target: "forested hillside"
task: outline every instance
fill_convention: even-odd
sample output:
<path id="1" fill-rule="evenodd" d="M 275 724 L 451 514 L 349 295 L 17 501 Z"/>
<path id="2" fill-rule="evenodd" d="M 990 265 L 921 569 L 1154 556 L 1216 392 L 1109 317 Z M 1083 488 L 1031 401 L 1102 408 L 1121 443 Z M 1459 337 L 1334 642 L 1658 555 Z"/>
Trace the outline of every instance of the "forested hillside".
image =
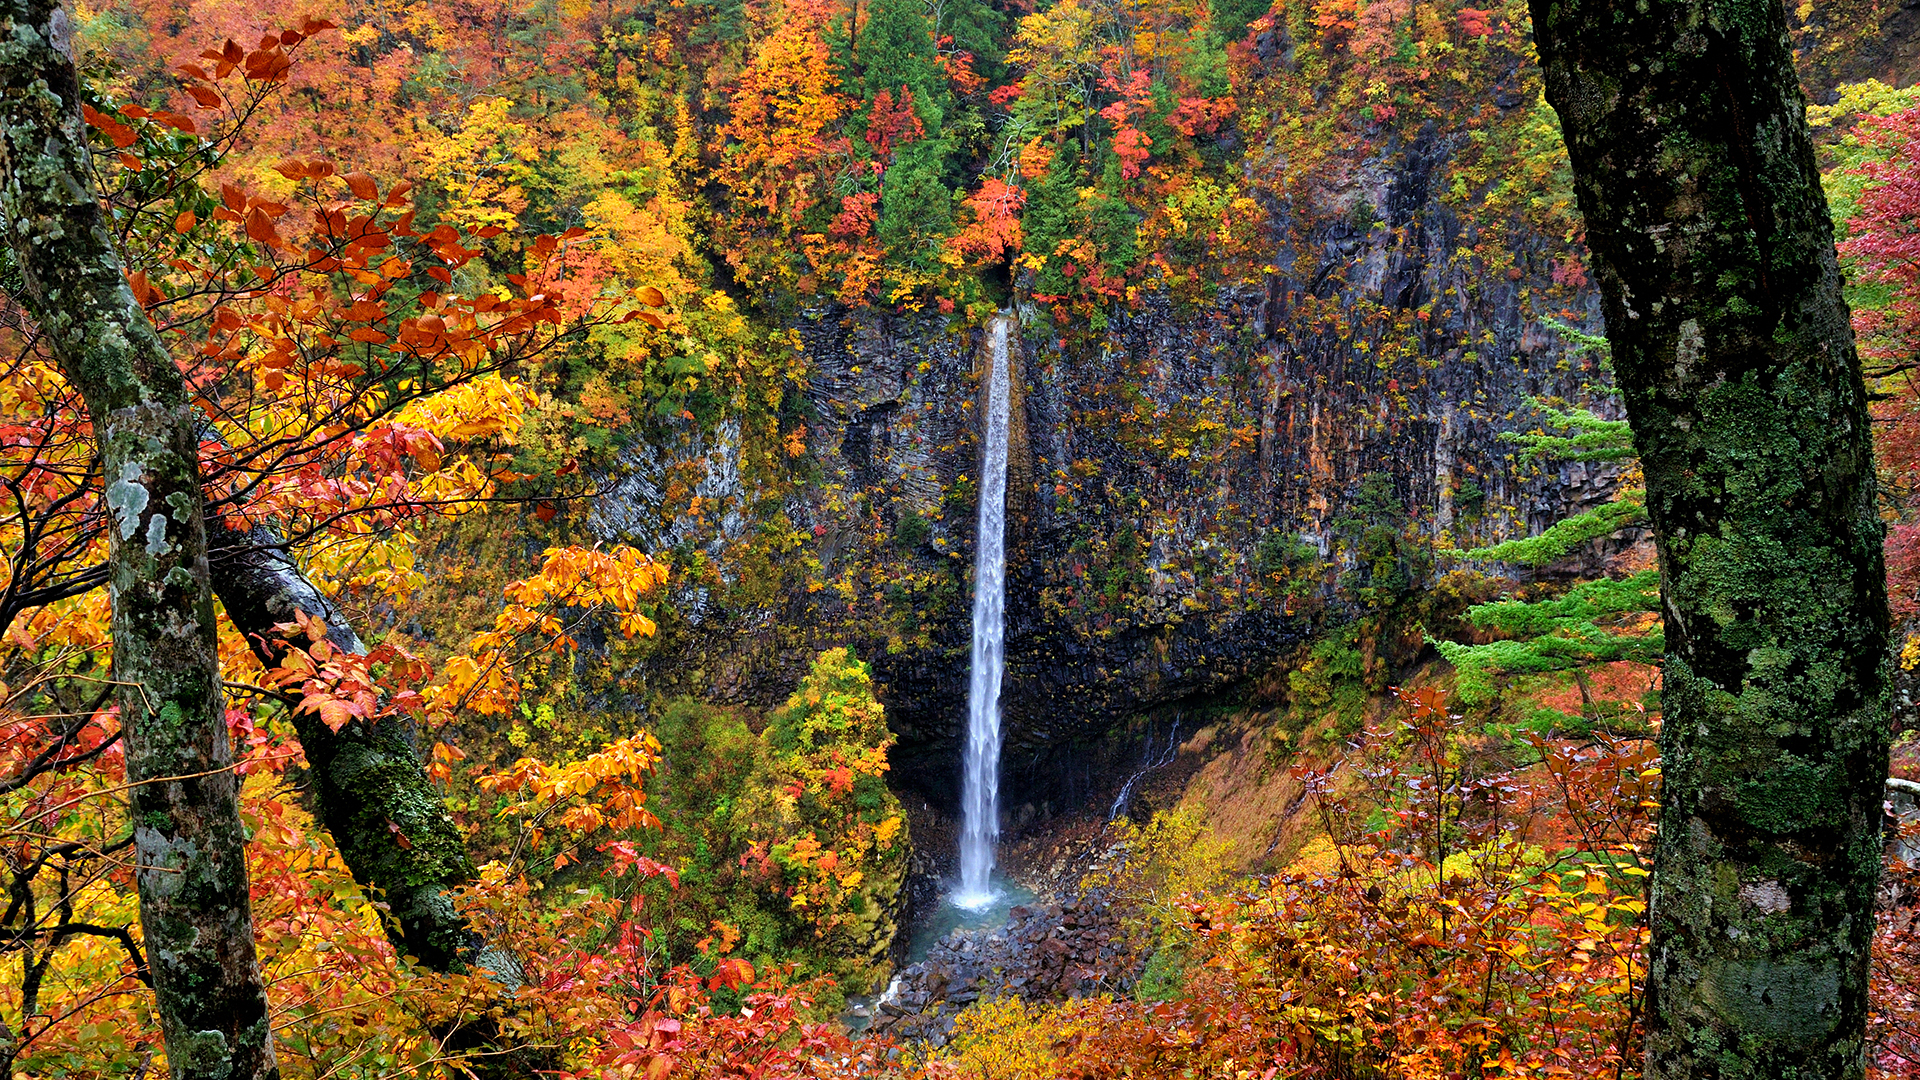
<path id="1" fill-rule="evenodd" d="M 17 236 L 59 244 L 64 223 L 22 219 L 5 267 L 0 376 L 0 853 L 8 892 L 1 937 L 0 1064 L 24 1077 L 197 1076 L 167 1005 L 173 947 L 154 935 L 151 841 L 191 814 L 141 800 L 210 776 L 237 789 L 244 857 L 227 931 L 254 940 L 279 1076 L 1519 1077 L 1624 1075 L 1640 1062 L 1663 646 L 1644 477 L 1617 391 L 1560 121 L 1546 100 L 1527 5 L 1392 0 L 490 0 L 132 1 L 56 9 L 50 46 L 77 65 L 102 247 L 171 364 L 205 507 L 157 499 L 71 368 L 65 316 Z M 1788 10 L 1874 407 L 1898 680 L 1920 664 L 1920 513 L 1916 513 L 1920 28 L 1911 9 L 1829 0 Z M 931 943 L 959 810 L 990 318 L 1012 314 L 1002 814 L 1011 877 L 1035 896 L 1008 926 Z M 128 670 L 130 558 L 174 555 L 175 524 L 205 515 L 205 552 L 154 588 L 206 587 L 189 624 L 216 626 L 225 731 L 191 768 L 149 770 L 120 716 L 145 700 Z M 1894 860 L 1873 962 L 1872 1076 L 1920 1071 L 1910 871 Z"/>

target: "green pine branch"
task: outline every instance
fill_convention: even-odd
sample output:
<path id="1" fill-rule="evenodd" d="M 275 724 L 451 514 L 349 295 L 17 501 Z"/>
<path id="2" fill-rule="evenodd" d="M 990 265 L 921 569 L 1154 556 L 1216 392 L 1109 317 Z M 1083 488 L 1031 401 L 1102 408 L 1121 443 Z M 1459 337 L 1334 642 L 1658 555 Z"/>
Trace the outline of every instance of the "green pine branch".
<path id="1" fill-rule="evenodd" d="M 1466 620 L 1480 629 L 1509 636 L 1480 646 L 1427 638 L 1455 668 L 1457 698 L 1467 705 L 1491 699 L 1499 678 L 1576 670 L 1620 660 L 1657 664 L 1664 653 L 1664 634 L 1657 625 L 1649 631 L 1626 625 L 1630 616 L 1658 611 L 1660 582 L 1657 570 L 1646 570 L 1623 579 L 1602 579 L 1580 583 L 1558 597 L 1538 601 L 1505 600 L 1475 605 L 1466 612 Z M 1542 415 L 1542 424 L 1532 432 L 1507 432 L 1500 439 L 1521 446 L 1524 459 L 1587 462 L 1632 461 L 1635 456 L 1630 425 L 1577 406 L 1562 408 L 1531 398 L 1527 404 Z M 1558 521 L 1539 534 L 1454 553 L 1459 558 L 1542 566 L 1562 558 L 1580 545 L 1647 520 L 1644 489 L 1625 489 L 1608 503 Z M 1548 320 L 1576 353 L 1597 352 L 1607 360 L 1605 338 Z"/>
<path id="2" fill-rule="evenodd" d="M 1623 528 L 1646 520 L 1643 490 L 1622 491 L 1614 501 L 1557 522 L 1539 534 L 1510 540 L 1486 547 L 1453 552 L 1459 557 L 1468 560 L 1512 562 L 1538 567 L 1561 559 L 1580 544 L 1612 534 Z"/>
<path id="3" fill-rule="evenodd" d="M 1657 664 L 1664 652 L 1664 634 L 1658 627 L 1646 632 L 1603 625 L 1621 616 L 1658 610 L 1659 578 L 1657 570 L 1646 570 L 1625 579 L 1602 579 L 1579 584 L 1560 597 L 1542 601 L 1501 601 L 1473 606 L 1466 616 L 1475 626 L 1520 635 L 1514 639 L 1474 645 L 1427 638 L 1455 668 L 1457 697 L 1465 704 L 1481 703 L 1494 695 L 1496 677 L 1557 672 L 1617 661 Z"/>
<path id="4" fill-rule="evenodd" d="M 1570 625 L 1579 626 L 1591 625 L 1597 619 L 1629 613 L 1657 610 L 1659 584 L 1658 571 L 1650 568 L 1623 579 L 1603 578 L 1578 584 L 1560 597 L 1537 601 L 1506 600 L 1474 605 L 1466 614 L 1468 621 L 1482 629 L 1534 635 L 1551 633 Z"/>
<path id="5" fill-rule="evenodd" d="M 1530 399 L 1528 403 L 1544 415 L 1546 427 L 1570 430 L 1571 434 L 1557 435 L 1539 431 L 1529 433 L 1507 432 L 1498 436 L 1501 441 L 1518 444 L 1523 447 L 1523 458 L 1530 460 L 1545 458 L 1579 462 L 1601 462 L 1627 460 L 1635 457 L 1629 421 L 1608 419 L 1582 407 L 1561 410 Z"/>

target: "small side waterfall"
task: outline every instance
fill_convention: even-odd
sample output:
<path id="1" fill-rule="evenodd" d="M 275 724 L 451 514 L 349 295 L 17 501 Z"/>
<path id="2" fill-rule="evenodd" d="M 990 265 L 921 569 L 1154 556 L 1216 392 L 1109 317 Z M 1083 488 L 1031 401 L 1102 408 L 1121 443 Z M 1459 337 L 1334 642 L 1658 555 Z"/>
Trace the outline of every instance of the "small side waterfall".
<path id="1" fill-rule="evenodd" d="M 1148 734 L 1146 751 L 1143 755 L 1141 767 L 1125 783 L 1110 808 L 1107 821 L 1113 821 L 1128 812 L 1137 787 L 1148 775 L 1173 761 L 1178 755 L 1181 717 L 1176 716 L 1163 751 L 1157 754 L 1153 753 L 1151 728 Z"/>
<path id="2" fill-rule="evenodd" d="M 1010 371 L 1009 342 L 1013 318 L 1004 312 L 992 319 L 987 328 L 988 360 L 984 451 L 979 485 L 968 733 L 964 762 L 963 825 L 960 849 L 960 886 L 952 901 L 962 908 L 981 908 L 994 900 L 990 881 L 998 836 L 998 777 L 1001 741 L 999 700 L 1004 668 L 1004 611 L 1005 577 L 1004 540 L 1010 409 Z"/>

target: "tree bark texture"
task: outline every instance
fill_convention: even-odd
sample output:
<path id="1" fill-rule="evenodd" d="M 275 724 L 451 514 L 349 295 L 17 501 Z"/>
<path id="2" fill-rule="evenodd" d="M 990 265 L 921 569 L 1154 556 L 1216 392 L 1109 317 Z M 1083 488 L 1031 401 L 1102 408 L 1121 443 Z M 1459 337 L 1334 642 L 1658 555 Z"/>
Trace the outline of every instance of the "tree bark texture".
<path id="1" fill-rule="evenodd" d="M 1838 1078 L 1861 1076 L 1883 792 L 1888 762 L 1888 621 L 1868 410 L 1828 217 L 1779 0 L 1531 0 L 1537 45 L 1568 146 L 1621 388 L 1644 469 L 1661 568 L 1666 641 L 1661 744 L 1665 784 L 1652 881 L 1646 1061 L 1647 1077 Z"/>
<path id="2" fill-rule="evenodd" d="M 183 1080 L 249 1080 L 277 1076 L 266 998 L 255 956 L 241 821 L 217 653 L 198 463 L 198 421 L 182 376 L 130 290 L 94 189 L 67 12 L 45 0 L 6 0 L 0 42 L 0 211 L 34 312 L 68 381 L 85 397 L 101 455 L 109 522 L 114 677 L 124 730 L 142 929 L 172 1075 Z"/>
<path id="3" fill-rule="evenodd" d="M 335 733 L 315 715 L 300 712 L 293 719 L 311 770 L 318 813 L 358 883 L 376 890 L 389 907 L 385 923 L 396 948 L 435 970 L 449 971 L 474 962 L 515 986 L 519 970 L 506 955 L 489 950 L 452 905 L 451 890 L 473 879 L 464 838 L 424 771 L 412 732 L 398 720 L 370 725 L 355 721 Z M 324 620 L 332 646 L 355 655 L 368 652 L 343 613 L 303 575 L 273 527 L 259 524 L 244 533 L 209 518 L 212 581 L 230 620 L 247 638 L 262 662 L 272 669 L 284 660 L 285 644 L 275 625 L 292 622 L 297 611 Z"/>

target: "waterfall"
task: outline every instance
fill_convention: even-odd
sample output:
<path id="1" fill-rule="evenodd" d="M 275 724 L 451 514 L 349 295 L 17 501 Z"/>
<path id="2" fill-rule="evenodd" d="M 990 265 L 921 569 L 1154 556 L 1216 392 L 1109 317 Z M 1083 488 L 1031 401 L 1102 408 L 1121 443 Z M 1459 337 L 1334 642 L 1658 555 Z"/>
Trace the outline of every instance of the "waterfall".
<path id="1" fill-rule="evenodd" d="M 1152 749 L 1152 730 L 1148 731 L 1147 745 L 1142 761 L 1142 767 L 1127 780 L 1110 808 L 1108 821 L 1113 821 L 1126 813 L 1130 806 L 1137 785 L 1151 773 L 1175 760 L 1180 750 L 1179 740 L 1181 717 L 1177 715 L 1168 736 L 1167 745 L 1162 753 L 1154 755 Z"/>
<path id="2" fill-rule="evenodd" d="M 1009 340 L 1012 317 L 1004 313 L 994 317 L 988 327 L 987 405 L 983 460 L 979 483 L 968 731 L 964 764 L 963 806 L 964 818 L 960 850 L 961 880 L 953 903 L 970 909 L 985 906 L 994 898 L 990 882 L 998 834 L 998 775 L 1001 741 L 999 699 L 1004 667 L 1004 605 L 1005 583 L 1004 538 L 1010 402 Z"/>

